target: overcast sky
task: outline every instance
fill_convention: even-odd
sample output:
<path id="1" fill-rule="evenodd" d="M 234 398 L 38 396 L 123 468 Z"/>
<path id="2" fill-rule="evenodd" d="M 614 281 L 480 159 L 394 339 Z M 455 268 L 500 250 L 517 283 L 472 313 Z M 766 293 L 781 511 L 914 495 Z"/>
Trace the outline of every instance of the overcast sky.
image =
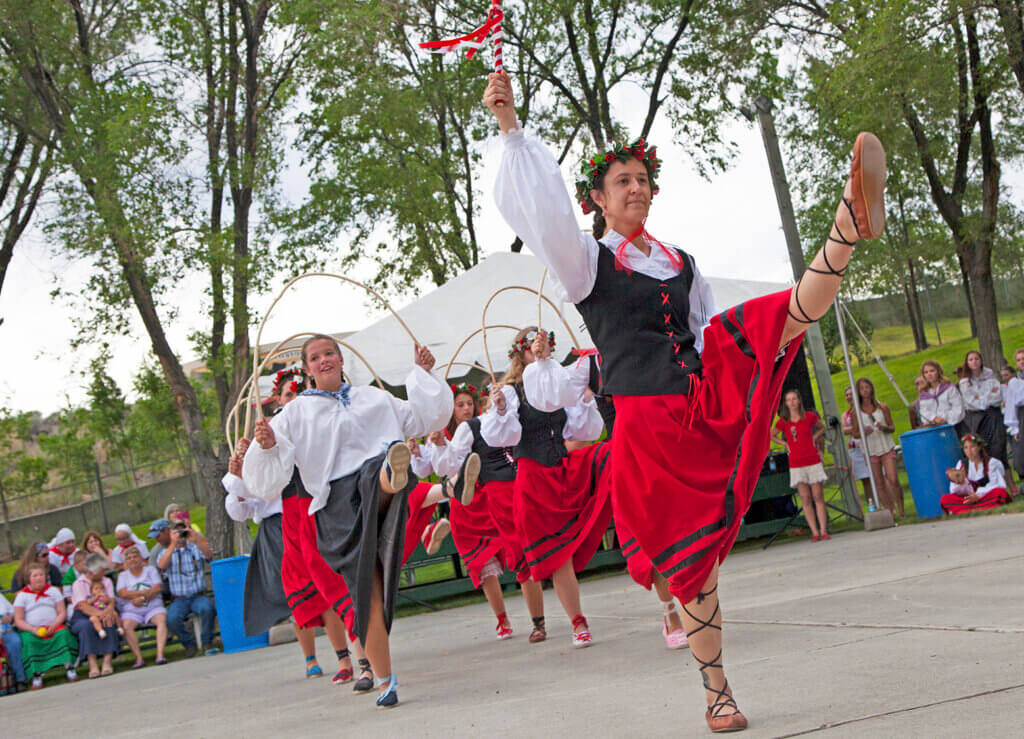
<path id="1" fill-rule="evenodd" d="M 704 275 L 790 283 L 791 273 L 762 142 L 756 126 L 738 118 L 726 125 L 725 136 L 739 143 L 739 155 L 730 170 L 709 181 L 700 178 L 665 124 L 657 125 L 648 138 L 658 149 L 663 161 L 659 195 L 655 197 L 648 225 L 649 232 L 692 253 Z M 70 304 L 49 297 L 56 285 L 73 290 L 85 282 L 88 266 L 56 258 L 37 232 L 17 247 L 0 296 L 0 335 L 5 359 L 0 376 L 0 399 L 15 410 L 37 410 L 47 414 L 68 403 L 82 403 L 86 381 L 81 374 L 96 353 L 96 348 L 69 349 L 74 333 L 69 317 Z M 381 316 L 356 290 L 323 281 L 309 281 L 279 304 L 265 330 L 263 341 L 277 340 L 298 331 L 355 331 Z M 477 231 L 484 253 L 506 250 L 514 237 L 495 209 L 491 195 L 502 145 L 496 136 L 488 145 L 480 176 L 484 196 Z M 171 345 L 185 362 L 195 358 L 186 340 L 190 332 L 208 327 L 201 310 L 203 278 L 199 275 L 176 286 L 169 299 L 181 308 L 177 319 L 166 327 Z M 151 351 L 146 334 L 137 318 L 132 336 L 111 338 L 113 377 L 130 396 L 131 378 Z M 284 191 L 295 194 L 306 186 L 303 171 L 294 168 L 286 174 Z M 270 294 L 252 295 L 252 309 L 261 317 L 283 282 L 282 278 Z M 328 313 L 341 317 L 323 325 L 311 325 L 308 316 L 323 313 L 325 302 L 333 307 Z M 818 234 L 803 234 L 803 238 L 825 238 L 830 224 L 822 223 Z M 568 188 L 575 166 L 563 168 Z M 625 123 L 639 125 L 639 116 L 625 115 Z M 618 100 L 619 115 L 633 100 Z M 369 274 L 349 271 L 348 275 L 364 280 Z M 582 227 L 589 227 L 590 217 L 580 217 Z M 340 258 L 346 245 L 333 245 Z M 397 308 L 412 300 L 408 298 L 394 301 Z M 339 262 L 329 259 L 328 272 Z M 524 306 L 534 300 L 524 294 Z"/>

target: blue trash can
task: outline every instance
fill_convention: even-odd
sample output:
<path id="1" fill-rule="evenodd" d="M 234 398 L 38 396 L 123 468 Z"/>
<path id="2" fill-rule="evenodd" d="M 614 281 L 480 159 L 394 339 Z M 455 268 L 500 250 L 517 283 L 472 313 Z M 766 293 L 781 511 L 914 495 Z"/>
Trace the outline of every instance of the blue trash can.
<path id="1" fill-rule="evenodd" d="M 216 602 L 217 615 L 225 654 L 263 647 L 269 644 L 268 632 L 252 637 L 245 636 L 243 616 L 244 587 L 249 558 L 248 554 L 213 561 L 211 565 L 211 574 Z"/>
<path id="2" fill-rule="evenodd" d="M 900 435 L 904 462 L 917 513 L 920 518 L 929 518 L 943 515 L 939 500 L 949 489 L 949 482 L 945 475 L 945 470 L 956 465 L 961 458 L 961 450 L 954 426 L 946 424 L 907 432 Z"/>

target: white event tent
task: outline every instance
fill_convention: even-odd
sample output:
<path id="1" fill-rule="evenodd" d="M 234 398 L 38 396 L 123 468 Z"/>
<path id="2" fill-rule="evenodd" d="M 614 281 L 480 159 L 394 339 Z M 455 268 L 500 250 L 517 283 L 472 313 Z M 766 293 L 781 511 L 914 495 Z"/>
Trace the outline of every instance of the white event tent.
<path id="1" fill-rule="evenodd" d="M 502 287 L 517 285 L 538 290 L 544 270 L 542 264 L 531 254 L 504 252 L 490 255 L 479 264 L 398 311 L 415 336 L 430 347 L 442 372 L 455 351 L 470 334 L 481 328 L 483 309 L 489 298 Z M 410 337 L 390 313 L 380 320 L 343 339 L 364 356 L 384 382 L 394 386 L 402 385 L 412 365 L 413 352 Z M 524 290 L 509 290 L 498 295 L 487 310 L 487 325 L 505 324 L 518 327 L 535 324 L 537 320 L 537 296 Z M 788 288 L 788 284 L 718 278 L 705 275 L 711 286 L 718 312 L 751 298 Z M 548 278 L 543 292 L 556 305 L 583 348 L 594 346 L 573 304 L 561 302 Z M 511 329 L 498 328 L 487 330 L 487 342 L 494 371 L 503 371 L 508 365 L 507 350 L 515 331 Z M 557 356 L 565 356 L 574 346 L 561 321 L 547 302 L 542 312 L 544 327 L 555 332 Z M 456 357 L 459 362 L 488 366 L 481 334 L 477 332 Z M 354 384 L 369 384 L 374 379 L 367 366 L 343 348 L 347 375 Z M 452 367 L 451 378 L 462 377 L 470 369 L 464 365 Z"/>

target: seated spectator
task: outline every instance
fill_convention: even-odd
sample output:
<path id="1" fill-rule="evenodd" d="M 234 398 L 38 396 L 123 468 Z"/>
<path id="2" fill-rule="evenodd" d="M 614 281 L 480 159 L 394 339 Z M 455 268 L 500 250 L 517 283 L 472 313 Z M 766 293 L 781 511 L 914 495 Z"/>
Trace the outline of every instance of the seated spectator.
<path id="1" fill-rule="evenodd" d="M 948 424 L 953 425 L 959 424 L 964 419 L 964 406 L 958 387 L 946 377 L 940 364 L 932 359 L 922 363 L 921 374 L 927 386 L 918 396 L 917 405 L 919 419 L 921 427 L 930 427 Z"/>
<path id="2" fill-rule="evenodd" d="M 949 515 L 992 508 L 1011 501 L 1007 492 L 1003 465 L 997 458 L 989 457 L 983 438 L 976 434 L 968 433 L 961 440 L 964 453 L 968 461 L 965 468 L 963 460 L 958 461 L 955 470 L 946 473 L 950 480 L 949 493 L 941 497 L 940 504 L 943 510 Z M 966 471 L 962 478 L 954 471 Z"/>
<path id="3" fill-rule="evenodd" d="M 184 523 L 188 527 L 197 533 L 202 534 L 201 529 L 195 524 L 191 522 L 189 511 L 176 503 L 172 503 L 165 506 L 164 518 L 173 526 L 180 522 Z"/>
<path id="4" fill-rule="evenodd" d="M 156 543 L 149 549 L 149 565 L 157 569 L 159 559 L 162 554 L 171 543 L 171 530 L 170 523 L 165 519 L 161 518 L 152 522 L 148 531 L 148 537 L 156 540 Z"/>
<path id="5" fill-rule="evenodd" d="M 0 594 L 0 633 L 8 662 L 16 685 L 16 690 L 22 689 L 27 681 L 26 675 L 21 657 L 21 639 L 14 627 L 14 609 L 11 603 L 4 596 Z"/>
<path id="6" fill-rule="evenodd" d="M 157 567 L 166 574 L 172 598 L 168 611 L 168 626 L 185 648 L 185 657 L 192 657 L 196 652 L 195 640 L 185 623 L 188 616 L 193 613 L 199 615 L 202 625 L 201 634 L 203 651 L 207 656 L 219 653 L 213 644 L 213 631 L 215 612 L 212 600 L 205 595 L 204 563 L 213 559 L 213 553 L 206 539 L 194 530 L 187 527 L 184 521 L 179 520 L 170 533 L 170 545 L 161 552 Z"/>
<path id="7" fill-rule="evenodd" d="M 113 561 L 111 559 L 111 552 L 107 549 L 102 540 L 102 536 L 99 531 L 91 530 L 84 535 L 80 549 L 81 548 L 86 554 L 95 553 L 104 557 L 108 562 L 108 570 L 115 569 Z"/>
<path id="8" fill-rule="evenodd" d="M 58 568 L 62 575 L 72 566 L 72 561 L 73 555 L 77 548 L 75 544 L 75 536 L 72 530 L 66 527 L 60 529 L 54 538 L 49 544 L 50 549 L 49 558 L 50 563 Z"/>
<path id="9" fill-rule="evenodd" d="M 127 549 L 133 547 L 137 548 L 140 554 L 143 558 L 147 558 L 149 554 L 147 547 L 133 532 L 130 526 L 124 522 L 116 526 L 115 531 L 115 536 L 118 542 L 111 555 L 111 560 L 118 571 L 123 570 L 125 561 L 124 554 Z"/>
<path id="10" fill-rule="evenodd" d="M 83 570 L 83 564 L 87 555 L 86 551 L 80 549 L 75 552 L 73 559 L 73 566 L 63 575 L 61 585 L 62 594 L 66 601 L 70 602 L 71 596 L 71 589 L 73 584 Z"/>
<path id="11" fill-rule="evenodd" d="M 15 591 L 20 590 L 28 585 L 28 568 L 35 562 L 43 565 L 47 574 L 47 582 L 59 589 L 62 585 L 62 574 L 58 568 L 49 562 L 49 545 L 45 542 L 40 541 L 34 543 L 27 547 L 21 559 L 19 566 L 12 577 L 10 590 Z"/>
<path id="12" fill-rule="evenodd" d="M 83 570 L 72 586 L 72 608 L 71 629 L 78 637 L 79 653 L 87 657 L 89 664 L 89 678 L 109 675 L 113 673 L 112 659 L 118 650 L 119 641 L 116 629 L 118 620 L 114 606 L 95 605 L 92 591 L 94 583 L 102 587 L 103 593 L 112 603 L 114 596 L 113 584 L 106 576 L 106 560 L 99 555 L 91 554 L 86 557 Z M 102 657 L 102 669 L 98 664 L 98 657 Z"/>
<path id="13" fill-rule="evenodd" d="M 49 584 L 47 580 L 47 566 L 34 561 L 27 569 L 28 585 L 17 593 L 14 602 L 14 624 L 20 631 L 22 660 L 26 674 L 32 676 L 31 690 L 42 688 L 42 674 L 54 667 L 64 667 L 68 681 L 78 680 L 74 665 L 77 655 L 77 645 L 71 633 L 66 627 L 66 612 L 64 600 L 58 588 Z"/>
<path id="14" fill-rule="evenodd" d="M 154 567 L 147 565 L 138 549 L 130 546 L 124 553 L 125 569 L 119 575 L 117 581 L 117 591 L 126 640 L 136 659 L 131 669 L 142 667 L 144 663 L 135 629 L 140 625 L 152 623 L 156 626 L 156 665 L 166 664 L 164 653 L 168 633 L 167 614 L 161 595 L 163 585 L 160 575 Z"/>

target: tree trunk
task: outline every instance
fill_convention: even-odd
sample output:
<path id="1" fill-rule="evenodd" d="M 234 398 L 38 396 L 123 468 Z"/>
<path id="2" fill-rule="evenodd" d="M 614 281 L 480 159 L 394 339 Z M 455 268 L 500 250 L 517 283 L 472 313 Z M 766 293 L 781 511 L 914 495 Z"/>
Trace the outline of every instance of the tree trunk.
<path id="1" fill-rule="evenodd" d="M 1024 26 L 1022 26 L 1021 0 L 996 0 L 994 4 L 998 10 L 1010 65 L 1020 90 L 1024 94 Z"/>
<path id="2" fill-rule="evenodd" d="M 904 291 L 908 315 L 914 339 L 916 351 L 921 351 L 929 347 L 924 330 L 924 320 L 921 308 L 913 259 L 907 259 L 906 263 L 907 271 L 904 281 Z"/>
<path id="3" fill-rule="evenodd" d="M 977 323 L 974 304 L 972 297 L 971 279 L 964 253 L 971 249 L 970 245 L 965 242 L 965 246 L 962 249 L 958 249 L 957 259 L 961 277 L 961 284 L 964 294 L 968 313 L 971 336 L 976 338 L 978 334 Z"/>

